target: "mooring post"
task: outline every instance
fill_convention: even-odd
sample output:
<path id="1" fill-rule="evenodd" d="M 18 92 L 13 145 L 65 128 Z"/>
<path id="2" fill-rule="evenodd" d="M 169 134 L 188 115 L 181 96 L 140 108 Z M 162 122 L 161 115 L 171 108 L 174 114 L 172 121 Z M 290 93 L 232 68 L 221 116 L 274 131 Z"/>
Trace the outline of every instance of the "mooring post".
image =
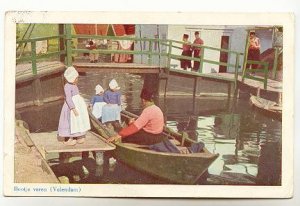
<path id="1" fill-rule="evenodd" d="M 104 156 L 103 152 L 100 152 L 99 151 L 95 152 L 96 170 L 95 175 L 96 176 L 101 176 L 103 175 L 104 167 Z"/>
<path id="2" fill-rule="evenodd" d="M 193 93 L 193 100 L 195 100 L 196 95 L 197 91 L 198 81 L 198 77 L 195 77 L 194 80 Z"/>
<path id="3" fill-rule="evenodd" d="M 43 105 L 43 95 L 41 83 L 40 78 L 35 78 L 32 83 L 32 87 L 34 95 L 34 101 L 33 99 L 34 105 L 38 106 Z"/>
<path id="4" fill-rule="evenodd" d="M 279 92 L 278 95 L 278 105 L 281 106 L 282 106 L 282 92 Z"/>

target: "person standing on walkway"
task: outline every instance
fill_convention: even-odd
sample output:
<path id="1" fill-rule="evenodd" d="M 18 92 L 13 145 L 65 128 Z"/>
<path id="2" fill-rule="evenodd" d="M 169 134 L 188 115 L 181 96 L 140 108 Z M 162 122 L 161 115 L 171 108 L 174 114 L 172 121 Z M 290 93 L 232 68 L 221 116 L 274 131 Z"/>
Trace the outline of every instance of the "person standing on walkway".
<path id="1" fill-rule="evenodd" d="M 90 64 L 91 63 L 96 63 L 98 62 L 99 54 L 97 53 L 89 53 Z M 86 46 L 86 48 L 90 50 L 94 50 L 97 49 L 97 46 L 95 41 L 91 40 L 90 40 Z"/>
<path id="2" fill-rule="evenodd" d="M 182 48 L 183 52 L 182 50 L 182 56 L 184 56 L 191 57 L 192 55 L 191 45 L 189 41 L 188 40 L 189 36 L 188 34 L 184 34 L 183 37 L 183 43 L 184 41 Z M 180 59 L 181 64 L 181 68 L 185 70 L 188 70 L 186 69 L 191 68 L 191 60 L 184 59 Z"/>
<path id="3" fill-rule="evenodd" d="M 79 93 L 79 90 L 77 85 L 78 81 L 78 77 L 79 75 L 75 68 L 71 66 L 66 69 L 64 73 L 64 76 L 67 82 L 64 86 L 65 100 L 61 111 L 58 128 L 58 137 L 61 137 L 65 139 L 64 144 L 71 146 L 77 143 L 84 143 L 85 139 L 85 135 L 88 130 L 90 130 L 90 122 L 86 104 L 84 100 Z"/>
<path id="4" fill-rule="evenodd" d="M 256 36 L 255 31 L 250 31 L 249 44 L 247 60 L 260 61 L 260 47 L 261 47 L 260 43 L 260 39 L 257 37 Z M 247 64 L 247 68 L 256 69 L 257 69 L 259 65 L 257 64 Z"/>
<path id="5" fill-rule="evenodd" d="M 193 53 L 193 57 L 195 58 L 199 58 L 199 60 L 197 61 L 194 60 L 193 69 L 193 71 L 198 71 L 200 68 L 200 62 L 201 48 L 196 46 L 194 46 L 192 47 Z M 200 34 L 197 30 L 195 33 L 195 39 L 193 43 L 193 44 L 201 46 L 205 43 L 204 42 L 199 36 Z"/>

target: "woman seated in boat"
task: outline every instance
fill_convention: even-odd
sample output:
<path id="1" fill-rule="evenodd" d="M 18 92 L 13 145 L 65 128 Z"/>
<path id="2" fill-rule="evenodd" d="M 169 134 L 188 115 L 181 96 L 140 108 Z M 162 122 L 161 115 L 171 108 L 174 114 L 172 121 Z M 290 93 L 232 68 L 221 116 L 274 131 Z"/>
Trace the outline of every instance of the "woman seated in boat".
<path id="1" fill-rule="evenodd" d="M 139 117 L 135 120 L 131 120 L 128 127 L 122 129 L 117 135 L 111 137 L 106 141 L 113 142 L 122 139 L 122 142 L 127 142 L 139 144 L 144 145 L 150 145 L 158 143 L 164 140 L 164 136 L 162 135 L 164 124 L 164 117 L 162 112 L 160 108 L 154 104 L 153 99 L 153 93 L 149 92 L 147 89 L 143 89 L 140 95 L 141 99 L 144 109 Z"/>

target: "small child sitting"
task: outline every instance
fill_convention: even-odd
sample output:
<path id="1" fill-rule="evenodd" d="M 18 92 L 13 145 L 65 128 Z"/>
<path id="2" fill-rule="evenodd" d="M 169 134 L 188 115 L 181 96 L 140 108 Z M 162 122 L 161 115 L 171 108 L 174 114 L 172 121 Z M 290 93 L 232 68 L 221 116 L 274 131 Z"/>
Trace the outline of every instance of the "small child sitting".
<path id="1" fill-rule="evenodd" d="M 98 84 L 97 86 L 96 84 L 95 91 L 96 91 L 95 94 L 97 94 L 93 96 L 90 103 L 90 107 L 92 108 L 92 114 L 99 120 L 101 120 L 102 112 L 102 107 L 106 104 L 103 97 L 104 89 Z"/>

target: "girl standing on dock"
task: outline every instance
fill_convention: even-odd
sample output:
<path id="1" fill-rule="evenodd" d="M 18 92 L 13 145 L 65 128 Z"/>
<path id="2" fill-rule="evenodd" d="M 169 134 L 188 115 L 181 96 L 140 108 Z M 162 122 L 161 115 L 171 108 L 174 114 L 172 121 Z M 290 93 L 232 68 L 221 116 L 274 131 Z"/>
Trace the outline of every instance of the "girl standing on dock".
<path id="1" fill-rule="evenodd" d="M 104 96 L 104 101 L 107 103 L 104 107 L 103 105 L 102 114 L 102 123 L 109 123 L 107 122 L 119 123 L 120 119 L 121 105 L 121 95 L 120 88 L 116 80 L 114 79 L 112 79 L 109 84 L 109 89 L 105 91 Z"/>
<path id="2" fill-rule="evenodd" d="M 69 145 L 74 145 L 77 143 L 83 143 L 85 140 L 85 135 L 88 130 L 90 130 L 90 124 L 89 117 L 86 104 L 84 100 L 79 93 L 79 90 L 77 86 L 79 74 L 74 67 L 69 67 L 64 71 L 64 76 L 67 82 L 64 86 L 65 97 L 65 101 L 61 111 L 59 122 L 58 131 L 58 136 L 66 138 L 64 144 Z"/>

